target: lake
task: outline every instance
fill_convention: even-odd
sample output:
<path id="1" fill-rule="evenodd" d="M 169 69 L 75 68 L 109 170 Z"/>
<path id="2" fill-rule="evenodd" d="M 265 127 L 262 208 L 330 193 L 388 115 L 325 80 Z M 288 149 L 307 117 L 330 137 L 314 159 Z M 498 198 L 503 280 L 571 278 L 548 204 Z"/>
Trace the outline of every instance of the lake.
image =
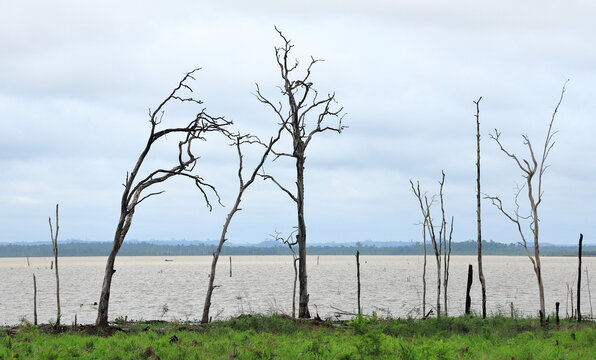
<path id="1" fill-rule="evenodd" d="M 211 256 L 192 256 L 170 257 L 157 256 L 153 257 L 117 257 L 112 287 L 109 318 L 126 317 L 130 320 L 195 320 L 201 317 L 211 261 Z M 291 256 L 232 256 L 233 277 L 229 277 L 229 257 L 220 258 L 211 309 L 212 319 L 223 319 L 243 313 L 266 313 L 279 312 L 291 314 L 291 299 L 294 273 Z M 423 256 L 397 256 L 361 255 L 362 308 L 366 314 L 375 311 L 380 315 L 398 317 L 421 317 Z M 24 319 L 33 320 L 33 273 L 37 276 L 39 322 L 55 321 L 56 313 L 55 276 L 49 265 L 54 258 L 31 258 L 29 267 L 26 258 L 0 258 L 0 324 L 13 325 Z M 509 316 L 511 302 L 517 315 L 536 316 L 539 308 L 537 282 L 528 257 L 484 256 L 484 269 L 487 286 L 487 309 L 490 314 L 502 313 Z M 354 313 L 357 308 L 355 256 L 309 256 L 307 260 L 311 315 L 319 314 L 322 318 L 333 317 L 338 309 Z M 97 315 L 97 307 L 105 266 L 106 257 L 65 257 L 59 259 L 62 312 L 62 324 L 72 324 L 76 313 L 79 323 L 93 323 Z M 554 312 L 555 302 L 560 302 L 562 316 L 571 311 L 571 304 L 567 302 L 568 286 L 572 287 L 575 299 L 577 272 L 577 259 L 566 257 L 542 257 L 547 313 Z M 474 282 L 472 288 L 472 311 L 481 312 L 480 283 L 477 279 L 476 256 L 452 256 L 450 268 L 448 315 L 461 315 L 464 310 L 468 263 L 474 265 Z M 586 266 L 591 277 L 596 271 L 596 258 L 585 257 L 582 263 L 582 314 L 589 317 L 591 309 L 588 294 L 588 283 L 585 272 Z M 434 256 L 427 256 L 427 309 L 431 309 L 436 302 L 436 269 Z M 589 287 L 596 290 L 596 283 L 592 278 Z"/>

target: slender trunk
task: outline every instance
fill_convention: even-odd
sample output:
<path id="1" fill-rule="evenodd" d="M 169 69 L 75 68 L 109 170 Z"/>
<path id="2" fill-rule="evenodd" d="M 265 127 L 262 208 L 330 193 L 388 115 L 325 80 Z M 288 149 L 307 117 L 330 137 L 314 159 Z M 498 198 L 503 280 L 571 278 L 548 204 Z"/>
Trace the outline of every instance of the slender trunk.
<path id="1" fill-rule="evenodd" d="M 357 275 L 357 297 L 358 315 L 362 315 L 361 300 L 360 302 L 361 294 L 360 273 L 360 267 L 359 254 L 360 256 L 359 250 L 357 250 L 356 255 Z"/>
<path id="2" fill-rule="evenodd" d="M 294 256 L 293 264 L 294 268 L 294 281 L 293 285 L 292 306 L 292 317 L 295 318 L 296 316 L 296 288 L 298 276 L 298 268 L 296 264 L 298 260 L 298 258 Z"/>
<path id="3" fill-rule="evenodd" d="M 481 193 L 480 174 L 481 176 L 480 167 L 480 133 L 479 110 L 479 103 L 482 98 L 481 97 L 474 103 L 476 104 L 477 142 L 477 160 L 476 164 L 477 170 L 477 192 L 476 196 L 477 200 L 477 240 L 478 272 L 479 279 L 481 284 L 482 302 L 482 316 L 484 320 L 486 317 L 486 286 L 483 272 L 482 251 L 482 243 L 481 220 Z"/>
<path id="4" fill-rule="evenodd" d="M 36 278 L 35 274 L 33 274 L 33 278 L 34 294 L 34 325 L 38 325 L 37 306 L 37 293 Z"/>
<path id="5" fill-rule="evenodd" d="M 473 280 L 473 268 L 471 264 L 469 264 L 466 291 L 465 312 L 465 314 L 470 314 L 471 301 L 470 292 Z"/>
<path id="6" fill-rule="evenodd" d="M 590 310 L 590 316 L 592 319 L 594 318 L 592 304 L 591 296 L 590 283 L 590 279 L 587 266 L 586 266 L 585 270 L 586 274 L 587 286 L 589 298 Z"/>
<path id="7" fill-rule="evenodd" d="M 213 290 L 217 264 L 221 251 L 226 240 L 227 232 L 233 215 L 238 211 L 243 191 L 241 187 L 233 207 L 228 214 L 222 230 L 218 246 L 213 254 L 208 286 L 203 309 L 201 323 L 205 324 L 209 322 L 209 315 Z M 229 259 L 230 263 L 230 277 L 232 277 L 232 260 L 230 255 Z"/>
<path id="8" fill-rule="evenodd" d="M 423 245 L 424 251 L 423 270 L 423 274 L 422 278 L 423 284 L 422 310 L 422 316 L 425 317 L 426 315 L 426 275 L 427 259 L 426 238 L 426 224 L 424 224 L 423 227 Z"/>
<path id="9" fill-rule="evenodd" d="M 307 281 L 306 258 L 307 254 L 306 249 L 306 228 L 304 216 L 304 155 L 302 151 L 298 151 L 296 159 L 297 179 L 297 196 L 298 229 L 297 238 L 299 255 L 299 318 L 310 318 L 309 308 L 308 310 L 309 297 L 307 287 Z"/>
<path id="10" fill-rule="evenodd" d="M 439 318 L 441 313 L 441 296 L 440 298 L 441 292 L 441 265 L 440 254 L 438 253 L 436 254 L 437 270 L 437 306 L 436 304 L 437 312 L 437 318 Z"/>
<path id="11" fill-rule="evenodd" d="M 538 205 L 534 199 L 532 184 L 532 176 L 528 176 L 526 180 L 528 189 L 528 193 L 532 215 L 532 229 L 534 245 L 534 258 L 535 262 L 534 269 L 537 279 L 539 291 L 540 315 L 540 321 L 543 325 L 546 316 L 545 309 L 545 300 L 543 283 L 541 271 L 541 265 L 539 245 L 539 229 L 538 210 L 537 212 Z"/>
<path id="12" fill-rule="evenodd" d="M 581 293 L 581 274 L 582 254 L 582 250 L 583 234 L 580 234 L 579 242 L 578 263 L 578 270 L 577 291 L 577 321 L 581 323 L 580 295 Z"/>

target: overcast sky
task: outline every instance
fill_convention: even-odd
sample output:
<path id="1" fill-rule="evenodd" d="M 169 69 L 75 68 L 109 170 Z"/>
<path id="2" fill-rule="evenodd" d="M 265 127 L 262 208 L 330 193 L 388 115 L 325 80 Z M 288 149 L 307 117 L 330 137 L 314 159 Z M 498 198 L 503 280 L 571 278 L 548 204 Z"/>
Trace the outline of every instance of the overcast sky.
<path id="1" fill-rule="evenodd" d="M 202 67 L 192 86 L 208 112 L 234 121 L 234 129 L 267 138 L 276 130 L 276 116 L 253 96 L 256 82 L 271 100 L 281 100 L 274 48 L 282 43 L 273 26 L 278 26 L 295 45 L 294 54 L 304 66 L 312 56 L 326 60 L 315 65 L 311 79 L 320 93 L 335 92 L 339 105 L 345 107 L 346 132 L 318 134 L 307 151 L 305 209 L 309 242 L 398 241 L 421 241 L 420 212 L 408 182 L 418 180 L 430 196 L 437 192 L 442 169 L 446 172 L 445 205 L 447 214 L 455 216 L 455 241 L 476 239 L 475 174 L 476 149 L 474 100 L 481 96 L 482 192 L 501 196 L 507 209 L 511 209 L 516 183 L 524 182 L 519 171 L 488 136 L 492 128 L 500 129 L 504 145 L 521 156 L 527 156 L 520 134 L 528 134 L 537 149 L 543 144 L 548 124 L 566 78 L 570 79 L 554 128 L 559 131 L 544 179 L 544 199 L 540 209 L 542 242 L 575 244 L 581 231 L 590 244 L 595 233 L 596 163 L 596 49 L 594 45 L 596 5 L 593 1 L 389 1 L 385 0 L 289 1 L 176 1 L 151 5 L 145 1 L 23 1 L 3 1 L 0 8 L 0 242 L 50 241 L 47 218 L 60 203 L 60 240 L 73 239 L 111 242 L 117 221 L 123 181 L 139 155 L 149 130 L 147 111 L 165 98 L 187 71 Z M 156 188 L 167 192 L 140 205 L 127 238 L 141 240 L 161 239 L 216 240 L 237 191 L 235 150 L 220 141 L 208 141 L 200 145 L 199 173 L 219 190 L 225 207 L 217 206 L 209 212 L 199 192 L 183 178 Z M 228 237 L 233 242 L 259 242 L 276 230 L 286 233 L 296 224 L 295 205 L 271 183 L 258 181 L 246 192 L 241 211 L 234 219 Z M 519 241 L 515 226 L 483 200 L 483 238 L 504 242 Z M 176 162 L 176 141 L 172 138 L 152 152 L 143 170 Z M 186 104 L 169 107 L 162 124 L 182 124 L 201 108 Z M 293 186 L 291 161 L 266 164 L 289 187 Z M 248 156 L 246 167 L 255 159 Z"/>

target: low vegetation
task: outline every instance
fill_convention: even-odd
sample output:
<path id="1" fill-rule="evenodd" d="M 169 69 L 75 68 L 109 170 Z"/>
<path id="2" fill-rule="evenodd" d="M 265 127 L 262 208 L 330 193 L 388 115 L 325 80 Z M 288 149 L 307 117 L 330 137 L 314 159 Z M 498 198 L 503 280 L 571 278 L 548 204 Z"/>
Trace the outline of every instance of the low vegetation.
<path id="1" fill-rule="evenodd" d="M 51 326 L 37 327 L 27 324 L 12 328 L 5 328 L 0 334 L 0 358 L 62 359 L 71 358 L 108 359 L 283 359 L 433 359 L 596 359 L 596 324 L 592 322 L 577 323 L 570 320 L 561 321 L 559 327 L 552 322 L 541 327 L 538 319 L 516 319 L 497 317 L 485 319 L 470 316 L 420 320 L 416 319 L 381 319 L 374 316 L 359 316 L 344 322 L 297 320 L 284 316 L 243 315 L 226 321 L 202 325 L 186 323 L 142 322 L 131 323 L 119 321 L 106 331 L 90 326 L 56 328 Z"/>

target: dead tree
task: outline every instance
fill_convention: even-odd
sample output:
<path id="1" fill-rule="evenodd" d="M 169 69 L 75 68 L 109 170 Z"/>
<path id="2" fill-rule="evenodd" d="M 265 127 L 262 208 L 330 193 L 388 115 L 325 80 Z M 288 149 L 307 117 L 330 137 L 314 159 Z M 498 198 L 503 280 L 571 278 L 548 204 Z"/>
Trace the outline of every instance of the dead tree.
<path id="1" fill-rule="evenodd" d="M 202 316 L 201 323 L 208 323 L 212 295 L 214 288 L 215 273 L 218 260 L 222 249 L 225 242 L 228 229 L 235 213 L 241 210 L 240 205 L 244 193 L 252 183 L 253 183 L 271 151 L 273 145 L 279 140 L 282 129 L 281 127 L 275 138 L 271 138 L 262 155 L 259 162 L 252 171 L 248 180 L 246 182 L 243 175 L 243 164 L 242 145 L 249 144 L 261 144 L 258 138 L 250 135 L 237 135 L 233 137 L 234 141 L 232 145 L 236 147 L 239 163 L 237 175 L 239 182 L 239 189 L 233 206 L 227 216 L 222 229 L 218 246 L 213 254 L 208 286 Z M 232 276 L 231 257 L 230 258 L 230 277 Z"/>
<path id="2" fill-rule="evenodd" d="M 33 274 L 33 278 L 34 296 L 34 319 L 34 325 L 38 325 L 37 303 L 37 291 L 36 278 L 35 274 Z"/>
<path id="3" fill-rule="evenodd" d="M 578 323 L 581 322 L 581 310 L 580 306 L 581 288 L 581 274 L 582 254 L 582 250 L 583 234 L 580 234 L 579 242 L 578 261 L 578 269 L 577 290 L 577 319 Z"/>
<path id="4" fill-rule="evenodd" d="M 431 213 L 431 208 L 434 201 L 434 197 L 429 200 L 427 196 L 421 192 L 419 183 L 415 186 L 411 179 L 410 182 L 412 190 L 418 201 L 427 231 L 432 244 L 437 266 L 437 301 L 436 308 L 438 318 L 441 314 L 441 287 L 443 286 L 445 296 L 444 299 L 445 307 L 447 304 L 447 295 L 448 277 L 451 247 L 451 243 L 453 228 L 453 217 L 452 217 L 449 235 L 447 239 L 447 224 L 445 217 L 443 194 L 443 187 L 446 173 L 442 172 L 442 178 L 439 183 L 440 187 L 439 197 L 440 197 L 442 219 L 438 234 L 435 230 Z M 443 282 L 440 278 L 443 271 Z"/>
<path id="5" fill-rule="evenodd" d="M 477 191 L 476 195 L 477 203 L 477 246 L 478 268 L 478 274 L 481 286 L 482 300 L 482 316 L 484 320 L 486 317 L 486 287 L 485 278 L 483 273 L 482 252 L 482 243 L 481 220 L 481 200 L 480 171 L 480 124 L 479 117 L 480 109 L 479 104 L 483 97 L 479 97 L 474 103 L 476 106 L 476 114 L 477 136 L 476 134 L 477 142 L 477 160 L 476 164 L 477 172 Z"/>
<path id="6" fill-rule="evenodd" d="M 287 245 L 292 255 L 293 259 L 294 279 L 293 283 L 292 306 L 292 317 L 296 318 L 296 308 L 295 304 L 296 294 L 296 289 L 298 274 L 298 270 L 297 263 L 299 259 L 294 247 L 297 243 L 297 240 L 292 241 L 293 236 L 296 232 L 296 230 L 294 231 L 286 238 L 281 237 L 279 232 L 276 229 L 276 235 L 271 235 L 275 241 L 279 241 Z"/>
<path id="7" fill-rule="evenodd" d="M 423 262 L 423 266 L 422 281 L 423 285 L 422 304 L 422 316 L 424 317 L 426 313 L 426 270 L 427 264 L 426 233 L 426 223 L 427 219 L 425 218 L 423 224 L 422 222 L 423 232 L 423 255 L 424 253 Z"/>
<path id="8" fill-rule="evenodd" d="M 294 76 L 299 64 L 297 60 L 291 61 L 290 52 L 294 45 L 276 28 L 283 41 L 283 46 L 275 48 L 276 58 L 283 84 L 280 86 L 281 94 L 287 102 L 287 107 L 282 106 L 282 102 L 272 102 L 265 97 L 257 84 L 256 95 L 258 100 L 272 109 L 280 121 L 286 133 L 290 136 L 293 146 L 291 151 L 273 151 L 277 158 L 286 157 L 294 160 L 296 171 L 296 193 L 292 192 L 270 175 L 262 174 L 263 178 L 270 180 L 289 196 L 296 205 L 297 213 L 297 236 L 299 259 L 299 318 L 310 318 L 308 306 L 309 298 L 307 284 L 306 255 L 306 226 L 304 214 L 304 177 L 306 154 L 306 150 L 315 134 L 330 131 L 341 133 L 345 127 L 341 122 L 342 118 L 341 113 L 343 108 L 334 111 L 333 106 L 336 102 L 335 94 L 328 94 L 320 99 L 310 80 L 311 70 L 314 65 L 321 60 L 312 58 L 304 74 L 296 80 Z M 326 120 L 330 117 L 337 118 L 339 122 L 334 126 L 327 125 Z M 310 118 L 314 118 L 314 126 L 308 128 L 307 124 Z"/>
<path id="9" fill-rule="evenodd" d="M 54 257 L 55 266 L 56 288 L 57 307 L 57 311 L 56 326 L 60 326 L 61 312 L 60 296 L 59 283 L 58 260 L 58 248 L 57 241 L 59 229 L 59 225 L 58 214 L 59 206 L 60 205 L 56 204 L 56 230 L 54 234 L 54 230 L 53 232 L 51 217 L 49 217 L 49 222 L 50 232 Z"/>
<path id="10" fill-rule="evenodd" d="M 538 210 L 541 203 L 543 194 L 542 183 L 543 176 L 549 165 L 546 165 L 546 161 L 555 143 L 552 139 L 556 133 L 552 128 L 557 113 L 565 92 L 565 84 L 563 87 L 557 104 L 552 114 L 542 152 L 540 158 L 536 158 L 535 153 L 528 135 L 522 135 L 523 143 L 528 149 L 530 160 L 525 159 L 505 149 L 500 138 L 501 133 L 497 130 L 490 136 L 497 144 L 502 152 L 508 157 L 512 159 L 522 172 L 522 175 L 525 180 L 525 184 L 518 188 L 514 198 L 515 208 L 512 212 L 504 209 L 501 199 L 497 196 L 485 196 L 485 198 L 490 199 L 495 207 L 507 218 L 515 224 L 521 239 L 519 243 L 526 251 L 527 255 L 531 262 L 537 279 L 539 293 L 540 319 L 541 323 L 544 323 L 545 311 L 545 304 L 539 244 L 539 217 Z M 519 196 L 524 188 L 526 188 L 530 213 L 526 217 L 520 214 Z M 527 242 L 527 236 L 524 230 L 524 220 L 529 220 L 529 228 L 533 241 L 533 245 L 534 255 L 531 254 Z"/>
<path id="11" fill-rule="evenodd" d="M 441 225 L 439 233 L 440 241 L 443 245 L 442 254 L 443 252 L 443 261 L 444 265 L 443 268 L 444 272 L 443 276 L 444 312 L 447 317 L 448 314 L 448 290 L 449 270 L 451 250 L 451 246 L 452 238 L 454 217 L 452 215 L 449 236 L 447 239 L 447 223 L 445 218 L 444 201 L 443 190 L 445 175 L 442 171 L 442 179 L 440 183 L 440 200 L 441 214 L 442 218 Z"/>
<path id="12" fill-rule="evenodd" d="M 179 127 L 169 127 L 161 130 L 157 129 L 162 123 L 165 107 L 173 102 L 189 103 L 201 105 L 202 101 L 194 99 L 191 95 L 183 95 L 184 91 L 192 92 L 192 88 L 188 84 L 189 80 L 194 80 L 193 74 L 200 69 L 195 69 L 185 75 L 175 88 L 158 106 L 154 111 L 149 111 L 150 132 L 147 141 L 132 170 L 127 175 L 125 180 L 120 209 L 120 216 L 116 228 L 112 248 L 107 260 L 98 309 L 97 326 L 108 326 L 108 310 L 112 278 L 115 272 L 114 265 L 116 256 L 122 245 L 126 235 L 130 228 L 136 208 L 141 203 L 150 197 L 163 193 L 164 191 L 145 192 L 154 185 L 160 184 L 176 175 L 190 179 L 201 192 L 208 208 L 212 208 L 207 192 L 213 192 L 219 201 L 219 196 L 215 188 L 193 171 L 197 163 L 198 157 L 193 153 L 192 146 L 198 140 L 205 141 L 208 134 L 214 133 L 230 136 L 227 127 L 232 123 L 220 117 L 213 117 L 208 115 L 203 108 L 187 125 Z M 177 163 L 170 168 L 161 168 L 150 171 L 145 177 L 139 177 L 139 170 L 154 144 L 166 136 L 179 136 Z"/>

